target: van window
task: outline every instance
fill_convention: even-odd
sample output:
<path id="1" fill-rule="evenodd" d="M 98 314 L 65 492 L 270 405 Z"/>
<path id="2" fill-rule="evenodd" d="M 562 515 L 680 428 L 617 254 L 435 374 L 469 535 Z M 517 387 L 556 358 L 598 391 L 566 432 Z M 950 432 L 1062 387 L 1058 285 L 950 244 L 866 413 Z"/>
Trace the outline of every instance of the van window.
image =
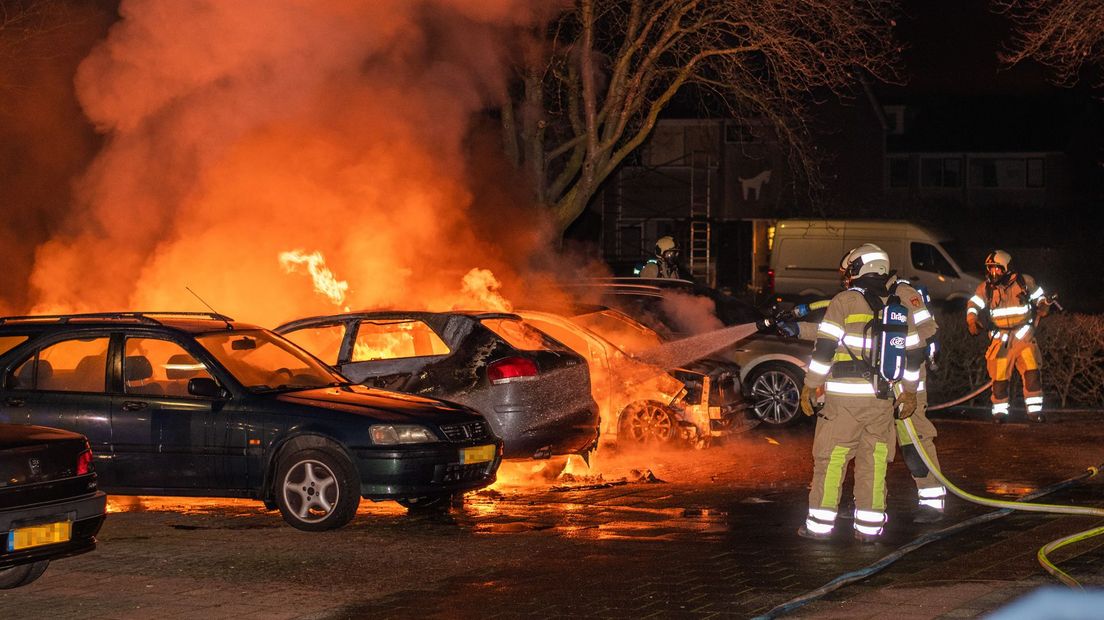
<path id="1" fill-rule="evenodd" d="M 936 273 L 944 276 L 957 278 L 959 275 L 949 262 L 935 246 L 925 243 L 911 242 L 911 259 L 913 267 L 920 270 L 931 273 Z"/>

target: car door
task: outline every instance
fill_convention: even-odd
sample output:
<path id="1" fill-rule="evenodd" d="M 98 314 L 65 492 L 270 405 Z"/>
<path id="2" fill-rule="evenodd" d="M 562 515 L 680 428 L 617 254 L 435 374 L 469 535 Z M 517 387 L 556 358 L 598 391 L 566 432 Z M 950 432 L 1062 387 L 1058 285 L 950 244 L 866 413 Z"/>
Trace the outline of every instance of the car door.
<path id="1" fill-rule="evenodd" d="M 232 459 L 244 460 L 245 440 L 229 430 L 228 421 L 221 413 L 226 400 L 190 395 L 187 382 L 194 378 L 215 379 L 208 364 L 191 353 L 179 342 L 161 334 L 129 334 L 122 337 L 122 381 L 120 392 L 113 401 L 112 412 L 124 427 L 117 441 L 127 438 L 139 439 L 147 432 L 155 439 L 156 449 L 149 461 L 153 486 L 171 492 L 184 492 L 223 487 Z"/>
<path id="2" fill-rule="evenodd" d="M 101 485 L 106 488 L 117 487 L 121 480 L 114 459 L 110 411 L 111 398 L 107 390 L 110 333 L 82 331 L 78 334 L 63 334 L 36 344 L 33 349 L 21 352 L 5 372 L 3 404 L 11 422 L 55 427 L 80 433 L 87 437 L 92 448 Z"/>
<path id="3" fill-rule="evenodd" d="M 338 368 L 340 372 L 351 380 L 372 387 L 405 392 L 413 378 L 429 365 L 435 363 L 450 354 L 450 349 L 443 339 L 424 321 L 412 318 L 367 318 L 356 322 L 351 345 L 345 350 Z"/>

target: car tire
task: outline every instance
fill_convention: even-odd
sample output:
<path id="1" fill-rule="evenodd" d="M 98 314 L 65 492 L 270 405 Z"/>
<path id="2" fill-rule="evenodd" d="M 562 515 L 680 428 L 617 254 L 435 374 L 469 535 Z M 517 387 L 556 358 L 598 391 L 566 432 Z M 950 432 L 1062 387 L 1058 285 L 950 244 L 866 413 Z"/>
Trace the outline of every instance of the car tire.
<path id="1" fill-rule="evenodd" d="M 275 494 L 277 505 L 285 521 L 295 528 L 306 531 L 324 531 L 342 527 L 354 517 L 360 502 L 359 477 L 354 466 L 345 455 L 333 450 L 312 448 L 295 451 L 280 458 L 277 472 Z"/>
<path id="2" fill-rule="evenodd" d="M 398 499 L 397 502 L 411 513 L 446 512 L 450 509 L 453 503 L 454 493 L 441 493 L 431 495 Z"/>
<path id="3" fill-rule="evenodd" d="M 641 401 L 633 403 L 626 407 L 619 418 L 618 433 L 618 441 L 624 445 L 664 445 L 674 443 L 679 436 L 679 428 L 677 419 L 671 410 L 658 402 L 648 401 Z"/>
<path id="4" fill-rule="evenodd" d="M 49 560 L 42 560 L 31 563 L 17 566 L 5 569 L 0 569 L 0 590 L 16 588 L 30 584 L 39 578 L 49 565 Z"/>
<path id="5" fill-rule="evenodd" d="M 762 364 L 752 369 L 745 380 L 749 404 L 755 417 L 765 424 L 775 427 L 791 425 L 805 419 L 800 410 L 799 397 L 803 383 L 804 375 L 800 368 L 788 363 L 773 362 Z"/>

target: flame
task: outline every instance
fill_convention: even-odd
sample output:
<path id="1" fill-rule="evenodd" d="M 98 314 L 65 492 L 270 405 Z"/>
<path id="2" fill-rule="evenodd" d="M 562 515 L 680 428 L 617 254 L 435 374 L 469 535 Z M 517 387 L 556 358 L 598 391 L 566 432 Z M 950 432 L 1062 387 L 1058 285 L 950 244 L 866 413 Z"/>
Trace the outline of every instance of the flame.
<path id="1" fill-rule="evenodd" d="M 503 312 L 513 312 L 513 306 L 501 293 L 502 284 L 489 269 L 473 268 L 464 275 L 461 282 L 461 293 L 463 300 L 474 304 L 467 309 L 491 310 Z"/>
<path id="2" fill-rule="evenodd" d="M 279 261 L 287 273 L 297 273 L 304 264 L 312 279 L 315 292 L 319 293 L 331 301 L 334 305 L 343 306 L 349 286 L 346 281 L 337 279 L 333 273 L 326 265 L 324 255 L 319 251 L 308 254 L 300 250 L 284 251 L 279 254 Z M 343 310 L 348 311 L 349 309 L 346 305 Z"/>

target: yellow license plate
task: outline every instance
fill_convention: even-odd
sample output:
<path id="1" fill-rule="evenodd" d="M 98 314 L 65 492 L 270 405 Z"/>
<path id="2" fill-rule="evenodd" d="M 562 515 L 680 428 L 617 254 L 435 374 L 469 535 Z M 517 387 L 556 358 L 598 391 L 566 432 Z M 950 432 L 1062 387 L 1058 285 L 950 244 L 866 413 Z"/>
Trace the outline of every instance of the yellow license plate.
<path id="1" fill-rule="evenodd" d="M 461 464 L 469 464 L 485 462 L 493 460 L 496 454 L 496 445 L 483 445 L 467 448 L 460 449 L 460 460 Z"/>
<path id="2" fill-rule="evenodd" d="M 19 527 L 9 532 L 8 541 L 8 550 L 13 551 L 69 541 L 71 537 L 72 522 L 67 521 L 31 526 Z"/>

